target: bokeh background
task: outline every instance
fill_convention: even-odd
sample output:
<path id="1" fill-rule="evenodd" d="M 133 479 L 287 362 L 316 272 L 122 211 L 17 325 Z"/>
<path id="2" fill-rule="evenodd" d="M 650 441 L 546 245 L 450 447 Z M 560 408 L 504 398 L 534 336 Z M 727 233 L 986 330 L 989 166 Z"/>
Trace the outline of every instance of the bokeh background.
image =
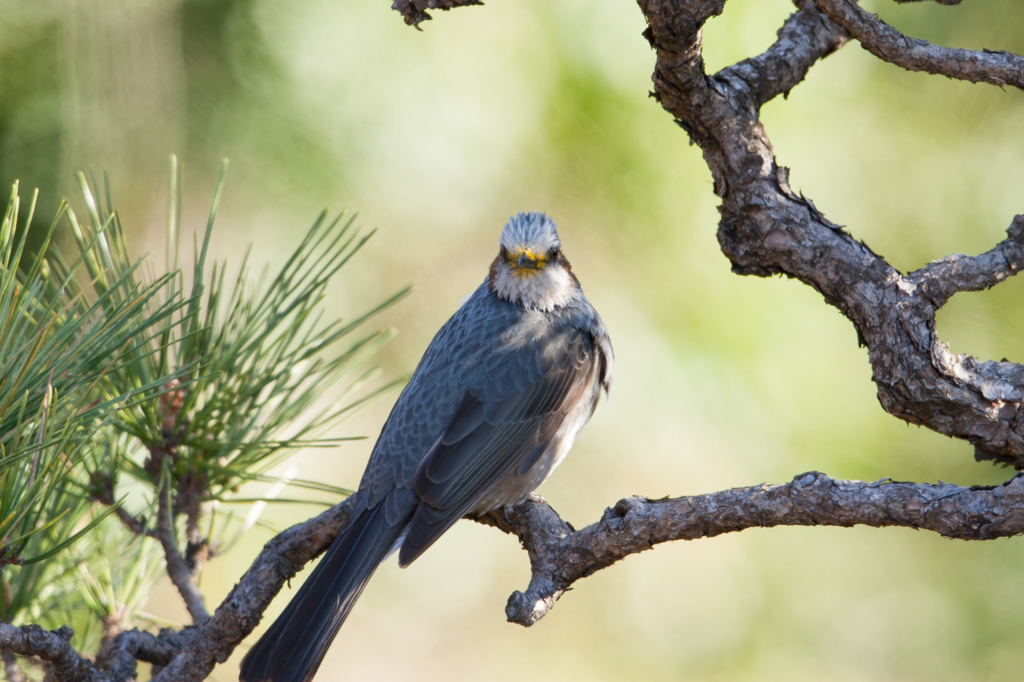
<path id="1" fill-rule="evenodd" d="M 376 322 L 401 332 L 378 359 L 387 378 L 409 373 L 437 328 L 484 276 L 506 216 L 522 209 L 546 210 L 559 222 L 566 253 L 612 333 L 617 361 L 615 391 L 542 493 L 570 522 L 585 526 L 623 495 L 680 495 L 788 479 L 810 469 L 845 478 L 996 483 L 1011 473 L 973 460 L 971 447 L 887 417 L 877 403 L 867 360 L 851 325 L 812 290 L 795 281 L 736 277 L 716 246 L 716 201 L 700 153 L 648 95 L 653 59 L 635 3 L 574 0 L 502 0 L 438 15 L 417 33 L 378 0 L 0 0 L 0 183 L 40 188 L 43 217 L 74 192 L 75 169 L 106 170 L 132 244 L 161 264 L 169 153 L 186 163 L 186 228 L 201 230 L 221 157 L 233 162 L 212 248 L 237 266 L 243 244 L 254 244 L 254 261 L 279 265 L 324 205 L 360 211 L 360 225 L 380 230 L 331 291 L 329 315 L 350 317 L 411 281 L 415 293 Z M 463 522 L 409 570 L 383 566 L 333 646 L 317 679 L 430 680 L 1020 680 L 1022 665 L 1024 543 L 1016 539 L 967 545 L 908 530 L 781 528 L 659 547 L 581 582 L 547 618 L 529 631 L 504 623 L 504 600 L 528 581 L 528 561 L 513 538 Z M 999 241 L 1013 214 L 1024 211 L 1024 101 L 1020 92 L 902 72 L 852 44 L 812 70 L 807 81 L 763 111 L 780 163 L 792 167 L 792 183 L 829 216 L 906 271 L 953 252 L 979 253 Z M 867 7 L 913 35 L 956 46 L 1024 51 L 1024 5 L 1017 0 L 988 0 L 955 7 L 864 0 Z M 990 292 L 958 295 L 939 315 L 939 331 L 956 352 L 1024 361 L 1024 281 L 1011 281 Z M 792 6 L 784 0 L 735 0 L 705 29 L 707 65 L 716 69 L 765 49 Z M 370 440 L 296 456 L 301 476 L 353 487 L 396 393 L 392 393 L 344 424 L 337 435 L 369 435 Z M 219 602 L 271 532 L 257 528 L 245 542 L 207 567 L 202 584 L 211 604 Z M 146 608 L 173 621 L 186 619 L 173 588 L 164 584 Z M 280 529 L 315 512 L 315 507 L 274 506 L 265 519 Z M 238 652 L 211 679 L 236 680 Z"/>

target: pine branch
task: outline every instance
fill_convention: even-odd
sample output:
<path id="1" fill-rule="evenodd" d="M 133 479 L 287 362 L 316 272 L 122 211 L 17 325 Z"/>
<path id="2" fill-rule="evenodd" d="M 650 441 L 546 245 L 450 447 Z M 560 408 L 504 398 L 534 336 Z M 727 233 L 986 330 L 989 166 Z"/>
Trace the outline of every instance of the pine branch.
<path id="1" fill-rule="evenodd" d="M 193 574 L 177 545 L 174 513 L 170 500 L 170 486 L 165 475 L 159 490 L 156 534 L 165 555 L 167 572 L 169 577 L 181 596 L 194 623 L 199 624 L 205 623 L 210 617 L 205 605 L 205 600 L 200 590 L 193 580 Z"/>
<path id="2" fill-rule="evenodd" d="M 759 119 L 759 107 L 769 98 L 803 80 L 811 64 L 843 41 L 845 31 L 805 0 L 797 0 L 798 9 L 766 54 L 708 77 L 701 57 L 702 23 L 723 9 L 725 0 L 638 0 L 649 25 L 646 35 L 658 54 L 654 73 L 655 97 L 703 151 L 721 202 L 718 240 L 738 274 L 765 276 L 784 274 L 812 287 L 855 324 L 859 343 L 867 347 L 880 403 L 887 412 L 904 420 L 974 444 L 976 459 L 991 459 L 1024 469 L 1024 365 L 1010 362 L 981 362 L 967 355 L 952 355 L 935 331 L 935 314 L 953 292 L 988 287 L 1020 271 L 1020 229 L 1011 226 L 1009 238 L 994 250 L 975 258 L 952 256 L 907 277 L 841 227 L 826 219 L 811 200 L 789 187 L 789 170 L 777 164 L 771 142 Z M 948 73 L 967 73 L 961 60 L 977 57 L 952 51 L 928 53 L 948 66 Z M 991 60 L 978 57 L 978 75 L 1015 83 L 1010 73 L 985 71 Z M 1001 64 L 1019 64 L 1019 56 L 1003 55 Z M 812 0 L 817 7 L 840 0 Z"/>
<path id="3" fill-rule="evenodd" d="M 815 471 L 798 475 L 789 484 L 752 486 L 696 496 L 656 500 L 634 497 L 623 499 L 607 510 L 598 522 L 576 532 L 541 498 L 536 496 L 517 506 L 493 512 L 477 520 L 518 536 L 529 556 L 533 575 L 527 591 L 512 593 L 505 610 L 508 621 L 528 627 L 542 618 L 573 583 L 630 556 L 665 542 L 707 538 L 751 528 L 769 528 L 778 526 L 903 527 L 936 532 L 944 537 L 963 540 L 988 540 L 1024 534 L 1024 476 L 1019 475 L 996 487 L 965 488 L 950 484 L 929 484 L 894 482 L 887 478 L 873 483 L 836 480 Z"/>
<path id="4" fill-rule="evenodd" d="M 50 666 L 46 680 L 56 682 L 134 682 L 137 676 L 137 662 L 142 661 L 158 666 L 170 663 L 177 654 L 190 644 L 195 634 L 194 628 L 177 631 L 166 629 L 155 635 L 145 631 L 133 630 L 122 632 L 113 639 L 107 657 L 107 664 L 102 667 L 79 655 L 70 642 L 74 634 L 71 628 L 64 626 L 58 630 L 47 631 L 37 625 L 17 627 L 0 622 L 0 645 L 8 679 L 12 682 L 24 680 L 12 654 L 37 658 Z"/>
<path id="5" fill-rule="evenodd" d="M 761 485 L 687 497 L 655 500 L 634 497 L 621 500 L 596 523 L 577 532 L 540 498 L 535 498 L 476 519 L 519 537 L 530 558 L 533 577 L 525 593 L 514 592 L 505 608 L 508 620 L 528 627 L 544 616 L 573 583 L 630 556 L 664 542 L 701 539 L 746 529 L 782 526 L 839 526 L 904 527 L 933 531 L 945 537 L 966 540 L 987 540 L 1024 534 L 1024 476 L 1017 476 L 1001 486 L 966 488 L 950 484 L 901 483 L 885 479 L 873 483 L 836 480 L 816 472 L 808 472 L 783 485 Z M 325 551 L 346 522 L 352 501 L 348 500 L 316 517 L 291 527 L 270 541 L 206 624 L 187 630 L 175 656 L 153 682 L 199 682 L 255 628 L 275 595 L 302 567 Z"/>
<path id="6" fill-rule="evenodd" d="M 907 36 L 859 6 L 855 0 L 813 0 L 818 8 L 860 42 L 863 47 L 878 58 L 911 71 L 924 71 L 928 73 L 973 82 L 985 82 L 999 86 L 1009 85 L 1024 90 L 1024 58 L 1005 51 L 978 51 L 933 45 L 924 40 Z"/>
<path id="7" fill-rule="evenodd" d="M 836 480 L 817 472 L 808 472 L 783 485 L 761 485 L 687 497 L 657 500 L 634 497 L 619 501 L 596 523 L 577 531 L 538 497 L 476 519 L 519 537 L 530 558 L 532 577 L 526 592 L 514 592 L 505 608 L 508 621 L 528 626 L 540 620 L 572 584 L 629 556 L 664 542 L 701 539 L 752 528 L 784 526 L 840 526 L 903 527 L 933 531 L 945 537 L 964 540 L 987 540 L 1024 534 L 1024 475 L 1019 475 L 1000 486 L 966 488 L 950 484 L 895 483 L 887 478 L 873 483 Z M 153 682 L 196 682 L 205 679 L 256 626 L 276 594 L 300 569 L 327 549 L 348 518 L 352 500 L 347 500 L 312 519 L 289 528 L 271 540 L 207 622 L 180 632 L 166 630 L 157 636 L 134 630 L 115 636 L 108 658 L 114 681 L 134 673 L 133 660 L 142 660 L 165 666 Z M 59 636 L 30 625 L 49 645 L 43 659 L 75 663 L 68 671 L 86 670 L 88 665 L 71 656 L 70 644 L 61 644 Z M 41 655 L 42 645 L 28 648 L 0 630 L 0 644 L 24 655 Z"/>
<path id="8" fill-rule="evenodd" d="M 186 647 L 190 644 L 196 632 L 196 628 L 187 628 L 182 631 L 163 629 L 158 636 L 142 630 L 132 630 L 123 632 L 113 639 L 107 659 L 109 673 L 115 682 L 134 680 L 137 673 L 137 665 L 139 661 L 150 663 L 156 666 L 166 666 Z"/>
<path id="9" fill-rule="evenodd" d="M 56 631 L 46 631 L 37 625 L 31 625 L 16 627 L 6 623 L 0 623 L 0 648 L 25 657 L 35 656 L 52 665 L 52 675 L 60 682 L 101 682 L 110 678 L 103 676 L 97 676 L 90 661 L 79 656 L 70 643 L 73 633 L 70 627 L 65 626 Z"/>
<path id="10" fill-rule="evenodd" d="M 147 528 L 144 519 L 133 516 L 126 510 L 119 506 L 114 509 L 114 514 L 124 527 L 136 535 L 142 537 L 156 537 L 156 530 Z"/>

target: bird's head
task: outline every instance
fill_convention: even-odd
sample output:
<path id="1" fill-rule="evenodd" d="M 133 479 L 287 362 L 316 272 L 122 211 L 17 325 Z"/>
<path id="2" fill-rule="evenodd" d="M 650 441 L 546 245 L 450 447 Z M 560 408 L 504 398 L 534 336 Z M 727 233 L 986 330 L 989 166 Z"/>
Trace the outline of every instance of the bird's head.
<path id="1" fill-rule="evenodd" d="M 555 223 L 543 213 L 529 212 L 513 216 L 504 227 L 501 237 L 499 254 L 492 264 L 490 272 L 489 287 L 501 298 L 536 310 L 550 310 L 565 304 L 579 286 L 571 271 L 571 266 L 562 253 Z"/>

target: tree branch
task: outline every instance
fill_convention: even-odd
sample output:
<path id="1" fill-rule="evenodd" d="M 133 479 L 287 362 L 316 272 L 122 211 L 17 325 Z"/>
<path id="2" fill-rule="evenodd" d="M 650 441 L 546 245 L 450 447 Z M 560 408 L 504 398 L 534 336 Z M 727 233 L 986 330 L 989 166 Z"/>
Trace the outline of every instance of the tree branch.
<path id="1" fill-rule="evenodd" d="M 523 503 L 490 513 L 478 520 L 518 536 L 530 556 L 532 576 L 528 590 L 511 594 L 506 607 L 507 620 L 528 627 L 542 618 L 573 583 L 623 559 L 664 542 L 699 539 L 747 529 L 781 526 L 839 526 L 904 527 L 933 531 L 945 537 L 966 540 L 987 540 L 1024 534 L 1024 477 L 1020 474 L 998 487 L 965 488 L 943 482 L 937 485 L 894 482 L 887 478 L 873 483 L 835 480 L 815 471 L 796 476 L 789 484 L 761 485 L 675 499 L 650 500 L 638 497 L 625 498 L 607 510 L 597 523 L 576 531 L 540 498 L 535 496 Z"/>
<path id="2" fill-rule="evenodd" d="M 514 592 L 505 608 L 508 621 L 530 626 L 544 616 L 574 582 L 657 544 L 677 540 L 693 540 L 756 527 L 793 526 L 900 526 L 934 531 L 946 537 L 968 540 L 983 540 L 1024 534 L 1024 474 L 1000 486 L 968 488 L 947 484 L 839 481 L 811 471 L 784 485 L 761 485 L 675 499 L 650 500 L 636 497 L 621 500 L 596 523 L 577 532 L 538 496 L 475 520 L 517 535 L 530 556 L 532 577 L 526 593 Z M 166 667 L 154 677 L 154 682 L 197 682 L 206 678 L 217 663 L 226 661 L 239 642 L 253 630 L 282 586 L 330 545 L 348 518 L 352 501 L 347 501 L 283 532 L 270 541 L 207 623 L 180 631 L 164 630 L 157 636 L 136 629 L 116 635 L 107 658 L 109 671 L 99 671 L 70 647 L 71 629 L 47 633 L 37 626 L 16 627 L 0 624 L 0 645 L 24 656 L 37 656 L 53 664 L 58 681 L 122 682 L 134 678 L 138 659 Z"/>
<path id="3" fill-rule="evenodd" d="M 430 9 L 434 10 L 438 9 L 446 11 L 460 6 L 483 5 L 482 0 L 394 0 L 391 8 L 403 15 L 405 23 L 418 29 L 421 22 L 433 19 L 426 10 Z"/>
<path id="4" fill-rule="evenodd" d="M 74 633 L 70 627 L 64 626 L 59 630 L 47 631 L 37 625 L 18 627 L 0 623 L 0 647 L 4 652 L 4 661 L 8 677 L 11 678 L 11 666 L 17 665 L 12 658 L 8 659 L 8 651 L 26 657 L 36 657 L 49 664 L 51 668 L 45 679 L 60 682 L 133 682 L 137 675 L 137 661 L 143 661 L 158 665 L 166 665 L 195 638 L 196 630 L 193 626 L 180 632 L 165 628 L 158 636 L 141 630 L 122 631 L 112 641 L 104 669 L 78 654 L 70 643 Z"/>
<path id="5" fill-rule="evenodd" d="M 325 551 L 347 520 L 351 506 L 350 499 L 340 504 L 303 523 L 297 524 L 275 536 L 264 548 L 211 618 L 201 625 L 178 632 L 166 630 L 156 637 L 143 631 L 135 630 L 124 632 L 115 637 L 107 657 L 110 673 L 97 671 L 86 659 L 79 659 L 83 673 L 70 676 L 60 672 L 60 682 L 76 682 L 80 680 L 121 682 L 134 678 L 137 659 L 166 667 L 153 678 L 155 682 L 205 680 L 216 664 L 226 661 L 238 643 L 258 625 L 263 614 L 283 585 L 307 564 Z M 37 655 L 47 660 L 53 660 L 34 649 L 8 643 L 12 635 L 0 628 L 0 647 L 8 647 L 20 655 Z M 31 628 L 37 638 L 45 634 L 48 642 L 56 643 L 55 634 L 47 633 L 37 626 L 22 628 L 0 626 L 16 631 L 26 631 Z M 68 636 L 61 653 L 74 652 L 70 645 L 70 628 L 65 628 Z"/>
<path id="6" fill-rule="evenodd" d="M 577 532 L 536 496 L 523 503 L 474 519 L 518 536 L 529 555 L 533 574 L 528 590 L 512 594 L 505 611 L 509 621 L 528 626 L 541 618 L 575 581 L 662 542 L 699 539 L 750 528 L 786 525 L 901 526 L 934 531 L 946 537 L 967 540 L 995 539 L 1024 533 L 1024 476 L 1015 477 L 1000 487 L 965 488 L 949 484 L 837 481 L 815 471 L 795 477 L 791 483 L 773 486 L 762 485 L 676 499 L 651 500 L 635 497 L 620 501 L 596 523 Z M 266 545 L 257 559 L 206 624 L 180 633 L 185 638 L 175 646 L 179 652 L 153 682 L 194 682 L 206 678 L 217 663 L 225 661 L 240 641 L 254 629 L 275 595 L 304 565 L 326 550 L 347 519 L 351 504 L 348 500 L 316 517 L 282 532 Z"/>
<path id="7" fill-rule="evenodd" d="M 977 51 L 931 45 L 926 41 L 906 36 L 874 15 L 867 12 L 853 0 L 814 0 L 817 7 L 859 41 L 864 48 L 880 59 L 911 71 L 922 71 L 974 83 L 982 81 L 999 86 L 1010 85 L 1024 90 L 1024 58 L 1005 51 Z"/>
<path id="8" fill-rule="evenodd" d="M 157 635 L 141 630 L 125 631 L 116 636 L 107 655 L 107 665 L 111 675 L 116 682 L 134 680 L 137 674 L 137 661 L 143 661 L 159 666 L 166 666 L 185 648 L 193 641 L 197 633 L 196 627 L 190 627 L 180 631 L 165 629 Z"/>
<path id="9" fill-rule="evenodd" d="M 788 169 L 777 165 L 771 143 L 758 118 L 758 108 L 770 95 L 785 91 L 806 74 L 809 65 L 838 34 L 815 26 L 803 13 L 818 13 L 801 0 L 799 13 L 790 18 L 776 43 L 763 55 L 747 62 L 773 64 L 758 69 L 741 64 L 707 78 L 701 57 L 700 22 L 723 9 L 721 0 L 638 0 L 650 27 L 646 34 L 658 53 L 653 80 L 657 98 L 702 149 L 721 201 L 718 239 L 736 273 L 763 276 L 785 274 L 812 286 L 854 323 L 860 344 L 867 346 L 880 402 L 887 412 L 907 421 L 975 444 L 976 459 L 993 459 L 1024 469 L 1024 366 L 1013 363 L 983 363 L 966 356 L 952 356 L 935 332 L 935 313 L 947 297 L 942 296 L 1018 272 L 1010 266 L 993 271 L 1002 257 L 1016 258 L 1017 234 L 992 253 L 959 262 L 972 272 L 991 271 L 970 284 L 954 259 L 906 277 L 843 229 L 825 218 L 809 199 L 789 188 Z M 916 286 L 921 278 L 927 279 L 928 287 Z M 796 56 L 789 65 L 781 55 Z"/>
<path id="10" fill-rule="evenodd" d="M 137 536 L 141 536 L 156 537 L 156 532 L 151 529 L 147 529 L 144 520 L 134 516 L 121 506 L 117 506 L 114 510 L 114 514 L 121 522 L 124 527 Z"/>
<path id="11" fill-rule="evenodd" d="M 16 654 L 28 657 L 35 656 L 51 664 L 53 675 L 61 682 L 101 682 L 110 678 L 97 673 L 90 661 L 79 656 L 70 643 L 73 633 L 70 627 L 64 626 L 54 631 L 46 631 L 38 625 L 30 625 L 18 627 L 5 623 L 0 623 L 0 648 L 8 649 Z"/>
<path id="12" fill-rule="evenodd" d="M 802 82 L 810 68 L 815 62 L 828 56 L 845 45 L 849 37 L 846 31 L 829 20 L 819 12 L 814 10 L 811 0 L 800 3 L 801 10 L 791 15 L 779 31 L 777 41 L 763 54 L 740 62 L 721 71 L 715 78 L 729 84 L 732 89 L 738 91 L 745 88 L 748 92 L 746 97 L 756 109 L 781 94 L 787 98 L 791 89 Z"/>
<path id="13" fill-rule="evenodd" d="M 179 592 L 194 623 L 199 624 L 205 623 L 210 617 L 206 609 L 204 597 L 192 578 L 192 573 L 185 558 L 178 549 L 175 537 L 176 533 L 173 522 L 173 513 L 169 499 L 169 483 L 165 480 L 159 490 L 156 534 L 165 554 L 166 568 L 169 577 Z"/>
<path id="14" fill-rule="evenodd" d="M 978 256 L 970 257 L 960 254 L 955 254 L 934 262 L 908 275 L 906 279 L 911 285 L 921 287 L 923 293 L 927 295 L 938 309 L 956 293 L 964 291 L 981 291 L 992 287 L 1024 269 L 1024 215 L 1017 215 L 1007 230 L 1007 238 L 989 251 Z"/>
<path id="15" fill-rule="evenodd" d="M 157 537 L 154 529 L 147 529 L 144 518 L 134 516 L 121 506 L 115 497 L 114 482 L 110 475 L 103 471 L 94 471 L 89 474 L 89 495 L 92 500 L 113 508 L 113 513 L 121 522 L 124 527 L 135 535 L 140 536 Z"/>

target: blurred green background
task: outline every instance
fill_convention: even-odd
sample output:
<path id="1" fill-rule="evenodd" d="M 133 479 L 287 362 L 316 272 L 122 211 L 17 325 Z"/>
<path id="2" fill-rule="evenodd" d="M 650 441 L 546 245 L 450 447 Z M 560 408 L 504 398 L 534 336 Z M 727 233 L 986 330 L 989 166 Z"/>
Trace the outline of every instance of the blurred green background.
<path id="1" fill-rule="evenodd" d="M 485 275 L 505 217 L 518 210 L 544 209 L 559 223 L 567 256 L 612 333 L 617 361 L 615 394 L 582 435 L 569 459 L 541 492 L 572 523 L 585 526 L 623 495 L 681 495 L 788 479 L 809 469 L 844 478 L 996 483 L 1011 472 L 974 462 L 970 446 L 900 422 L 881 411 L 853 326 L 798 281 L 736 277 L 717 248 L 717 205 L 701 154 L 648 94 L 654 56 L 642 36 L 643 18 L 632 1 L 504 0 L 437 15 L 419 33 L 405 26 L 383 0 L 0 0 L 0 182 L 41 188 L 45 221 L 63 194 L 74 196 L 73 170 L 108 170 L 130 240 L 162 265 L 168 153 L 176 152 L 186 165 L 186 226 L 201 230 L 221 157 L 233 161 L 212 249 L 237 267 L 243 243 L 254 243 L 254 262 L 281 263 L 324 204 L 361 211 L 360 224 L 380 230 L 334 288 L 329 313 L 349 317 L 411 281 L 415 292 L 380 321 L 401 331 L 380 360 L 388 378 L 409 373 L 437 328 Z M 965 543 L 907 530 L 784 528 L 659 547 L 579 583 L 544 621 L 528 631 L 503 622 L 504 600 L 528 582 L 528 561 L 513 538 L 463 522 L 409 570 L 381 568 L 325 660 L 318 680 L 670 680 L 1020 680 L 1024 542 Z M 764 109 L 764 122 L 795 188 L 904 271 L 953 252 L 978 253 L 994 246 L 1024 202 L 1024 101 L 1020 92 L 902 72 L 852 44 L 813 69 L 806 83 Z M 957 8 L 866 0 L 864 5 L 911 34 L 943 44 L 1024 52 L 1024 5 L 1017 0 L 978 0 Z M 1024 279 L 986 293 L 958 295 L 939 315 L 939 330 L 955 351 L 1024 361 Z M 783 0 L 735 0 L 705 30 L 708 67 L 716 69 L 767 48 L 792 5 Z M 347 422 L 339 435 L 369 434 L 367 442 L 298 454 L 299 475 L 354 487 L 395 393 Z M 247 542 L 207 566 L 202 585 L 212 606 L 219 602 L 271 532 L 256 529 Z M 186 614 L 167 583 L 154 594 L 147 610 L 181 622 Z M 315 508 L 276 506 L 266 518 L 279 529 L 314 512 Z M 236 680 L 238 653 L 211 679 Z"/>

